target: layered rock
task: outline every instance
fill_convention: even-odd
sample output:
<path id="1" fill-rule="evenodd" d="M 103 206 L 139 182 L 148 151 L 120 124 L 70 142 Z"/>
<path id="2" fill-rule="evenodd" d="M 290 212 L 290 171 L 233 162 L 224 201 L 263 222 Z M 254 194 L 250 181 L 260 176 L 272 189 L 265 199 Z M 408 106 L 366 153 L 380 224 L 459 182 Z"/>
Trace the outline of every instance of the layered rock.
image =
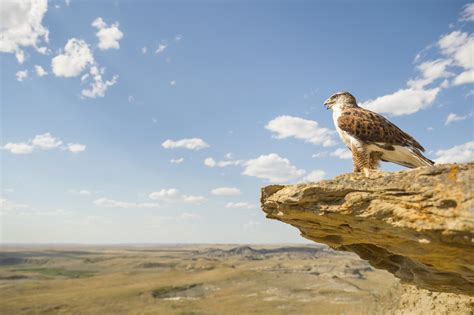
<path id="1" fill-rule="evenodd" d="M 357 174 L 344 174 L 333 179 L 319 182 L 294 185 L 273 185 L 263 188 L 261 200 L 262 208 L 268 218 L 279 220 L 297 227 L 303 237 L 339 250 L 352 251 L 375 267 L 387 270 L 403 281 L 431 291 L 447 292 L 470 295 L 474 295 L 474 162 L 465 165 L 448 164 L 393 173 L 383 173 L 369 177 Z"/>

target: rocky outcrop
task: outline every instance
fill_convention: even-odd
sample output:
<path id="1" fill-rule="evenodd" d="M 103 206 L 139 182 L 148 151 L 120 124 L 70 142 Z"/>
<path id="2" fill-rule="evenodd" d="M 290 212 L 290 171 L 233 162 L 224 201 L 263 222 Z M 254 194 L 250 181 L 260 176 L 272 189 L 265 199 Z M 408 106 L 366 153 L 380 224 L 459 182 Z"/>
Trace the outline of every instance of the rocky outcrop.
<path id="1" fill-rule="evenodd" d="M 406 283 L 410 283 L 426 290 L 470 295 L 474 295 L 474 162 L 465 165 L 448 164 L 393 173 L 379 173 L 368 178 L 358 174 L 347 174 L 341 175 L 332 180 L 294 185 L 271 185 L 262 189 L 261 205 L 268 218 L 279 220 L 297 227 L 305 238 L 328 245 L 334 249 L 354 252 L 377 268 L 385 269 Z"/>

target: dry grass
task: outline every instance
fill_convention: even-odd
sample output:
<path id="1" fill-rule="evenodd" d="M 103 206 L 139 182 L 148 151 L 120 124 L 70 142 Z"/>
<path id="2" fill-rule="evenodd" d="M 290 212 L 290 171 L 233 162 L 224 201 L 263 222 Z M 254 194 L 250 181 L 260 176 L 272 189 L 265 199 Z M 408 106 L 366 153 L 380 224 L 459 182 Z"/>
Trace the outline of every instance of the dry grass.
<path id="1" fill-rule="evenodd" d="M 157 247 L 101 248 L 96 247 L 53 250 L 33 248 L 5 248 L 0 255 L 0 310 L 1 314 L 44 313 L 91 314 L 270 314 L 356 314 L 379 313 L 396 303 L 392 295 L 400 289 L 396 280 L 386 272 L 374 270 L 351 254 L 339 253 L 308 246 L 309 251 L 288 250 L 254 251 L 243 248 L 231 251 L 232 246 L 212 246 L 215 250 L 210 250 L 204 246 L 170 247 Z"/>

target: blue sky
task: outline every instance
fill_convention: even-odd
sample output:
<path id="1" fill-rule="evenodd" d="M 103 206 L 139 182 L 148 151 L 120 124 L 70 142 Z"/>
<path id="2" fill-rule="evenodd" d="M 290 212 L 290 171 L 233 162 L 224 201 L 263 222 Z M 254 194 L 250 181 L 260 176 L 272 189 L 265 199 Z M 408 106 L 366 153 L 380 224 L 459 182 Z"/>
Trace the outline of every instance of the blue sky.
<path id="1" fill-rule="evenodd" d="M 466 162 L 474 159 L 473 100 L 474 91 L 473 38 L 474 5 L 464 1 L 225 1 L 156 1 L 45 1 L 3 2 L 0 11 L 1 103 L 1 242 L 92 243 L 185 243 L 202 242 L 227 243 L 304 242 L 297 230 L 278 222 L 266 220 L 258 205 L 260 187 L 272 183 L 292 183 L 327 179 L 352 170 L 351 160 L 334 130 L 331 114 L 322 105 L 327 97 L 340 90 L 349 90 L 363 106 L 383 114 L 422 143 L 429 157 L 439 162 Z M 385 171 L 401 170 L 398 166 L 383 165 Z"/>

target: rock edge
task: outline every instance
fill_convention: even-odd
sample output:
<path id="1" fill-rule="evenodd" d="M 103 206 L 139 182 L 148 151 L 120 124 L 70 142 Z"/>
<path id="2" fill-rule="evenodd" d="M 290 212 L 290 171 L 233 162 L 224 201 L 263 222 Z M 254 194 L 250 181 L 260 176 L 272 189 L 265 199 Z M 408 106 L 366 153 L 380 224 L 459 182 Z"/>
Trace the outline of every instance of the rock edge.
<path id="1" fill-rule="evenodd" d="M 359 174 L 343 174 L 332 180 L 294 185 L 273 185 L 262 188 L 261 197 L 261 206 L 267 217 L 290 224 L 300 230 L 302 236 L 318 243 L 324 243 L 337 250 L 352 251 L 376 268 L 385 269 L 403 281 L 431 291 L 448 292 L 474 296 L 474 203 L 473 199 L 474 175 L 474 163 L 466 164 L 446 164 L 393 173 L 383 173 L 367 178 Z"/>

